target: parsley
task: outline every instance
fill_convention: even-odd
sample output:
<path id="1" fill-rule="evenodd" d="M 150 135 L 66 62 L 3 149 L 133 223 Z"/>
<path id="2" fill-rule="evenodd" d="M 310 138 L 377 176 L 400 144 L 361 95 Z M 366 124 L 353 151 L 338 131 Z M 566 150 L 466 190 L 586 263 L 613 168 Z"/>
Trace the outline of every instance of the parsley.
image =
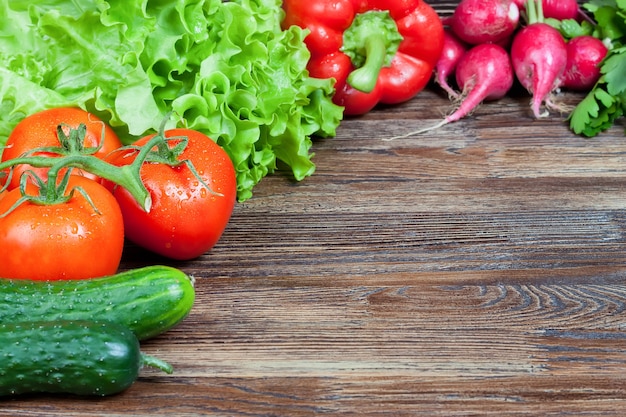
<path id="1" fill-rule="evenodd" d="M 596 24 L 593 35 L 603 40 L 610 46 L 607 55 L 601 64 L 601 77 L 593 88 L 587 95 L 575 108 L 569 116 L 570 126 L 575 133 L 589 137 L 593 137 L 606 130 L 615 124 L 616 120 L 623 116 L 626 110 L 626 0 L 591 0 L 583 6 L 593 14 Z"/>

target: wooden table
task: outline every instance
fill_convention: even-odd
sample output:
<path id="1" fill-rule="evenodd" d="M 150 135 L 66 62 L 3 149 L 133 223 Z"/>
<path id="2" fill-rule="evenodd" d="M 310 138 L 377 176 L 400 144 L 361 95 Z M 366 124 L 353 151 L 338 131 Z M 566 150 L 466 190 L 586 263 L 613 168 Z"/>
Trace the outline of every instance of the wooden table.
<path id="1" fill-rule="evenodd" d="M 261 181 L 252 199 L 238 205 L 223 238 L 211 252 L 193 262 L 170 263 L 197 277 L 197 301 L 190 315 L 176 328 L 143 344 L 143 349 L 175 365 L 173 376 L 145 368 L 137 382 L 121 395 L 99 399 L 56 396 L 21 397 L 0 402 L 1 416 L 309 416 L 313 415 L 474 416 L 626 416 L 626 197 L 626 139 L 620 126 L 592 140 L 572 135 L 562 115 L 533 121 L 524 91 L 482 106 L 472 116 L 427 135 L 387 141 L 392 136 L 436 123 L 451 108 L 448 99 L 433 85 L 409 102 L 343 121 L 336 138 L 315 140 L 317 173 L 298 184 L 281 171 Z M 121 268 L 168 262 L 129 245 Z M 568 92 L 562 99 L 573 104 L 581 97 Z"/>

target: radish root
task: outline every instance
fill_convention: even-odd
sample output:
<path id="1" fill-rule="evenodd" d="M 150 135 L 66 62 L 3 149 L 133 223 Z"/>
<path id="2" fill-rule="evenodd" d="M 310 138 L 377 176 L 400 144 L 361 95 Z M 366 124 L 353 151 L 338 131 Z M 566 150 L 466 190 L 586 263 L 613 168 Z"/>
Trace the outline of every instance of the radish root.
<path id="1" fill-rule="evenodd" d="M 391 141 L 393 140 L 405 138 L 422 134 L 439 128 L 444 126 L 449 123 L 450 123 L 447 119 L 443 119 L 438 123 L 432 126 L 425 128 L 406 133 L 406 134 L 396 136 L 389 138 L 384 138 L 383 141 Z"/>

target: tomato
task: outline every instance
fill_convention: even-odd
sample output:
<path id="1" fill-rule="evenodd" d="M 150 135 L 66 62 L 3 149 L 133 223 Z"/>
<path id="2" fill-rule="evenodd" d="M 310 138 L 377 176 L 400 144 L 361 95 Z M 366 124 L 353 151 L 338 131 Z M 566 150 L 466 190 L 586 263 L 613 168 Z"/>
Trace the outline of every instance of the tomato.
<path id="1" fill-rule="evenodd" d="M 174 137 L 188 137 L 188 143 L 179 160 L 190 160 L 200 177 L 215 193 L 208 190 L 194 175 L 187 165 L 183 164 L 172 166 L 162 163 L 146 162 L 142 165 L 140 173 L 142 180 L 152 199 L 152 206 L 149 212 L 144 211 L 123 187 L 115 187 L 113 192 L 119 203 L 123 214 L 126 237 L 131 241 L 144 248 L 172 259 L 186 260 L 198 257 L 212 248 L 221 237 L 231 216 L 236 201 L 237 183 L 235 171 L 231 160 L 226 152 L 209 137 L 197 131 L 179 128 L 166 131 L 164 137 L 171 138 L 168 142 L 170 149 L 181 141 Z M 131 163 L 134 158 L 128 158 L 129 154 L 118 153 L 110 162 L 117 165 Z M 138 140 L 135 145 L 140 146 L 144 145 L 155 136 L 151 135 Z"/>
<path id="2" fill-rule="evenodd" d="M 40 147 L 56 147 L 60 146 L 57 129 L 60 124 L 68 125 L 63 129 L 65 134 L 69 134 L 69 128 L 77 128 L 82 123 L 87 127 L 84 143 L 84 147 L 97 147 L 102 140 L 102 147 L 93 155 L 102 158 L 122 145 L 118 137 L 111 127 L 94 115 L 79 108 L 69 108 L 64 107 L 45 110 L 28 116 L 20 121 L 12 131 L 7 140 L 6 146 L 2 154 L 2 162 L 19 157 L 25 153 Z M 14 169 L 11 178 L 9 189 L 18 187 L 21 175 L 25 171 L 29 169 L 33 171 L 43 179 L 48 168 L 36 168 L 26 165 L 17 165 Z M 89 173 L 83 173 L 86 177 L 94 178 L 95 176 Z M 54 156 L 50 153 L 38 153 L 34 155 L 41 155 Z M 80 173 L 76 169 L 74 173 Z M 104 130 L 104 140 L 102 135 Z"/>
<path id="3" fill-rule="evenodd" d="M 80 187 L 91 198 L 90 204 L 81 193 L 75 190 L 73 196 L 65 203 L 46 205 L 25 202 L 8 212 L 15 202 L 22 197 L 19 187 L 10 191 L 0 200 L 0 213 L 6 215 L 0 219 L 0 277 L 20 279 L 50 280 L 69 279 L 81 279 L 109 275 L 116 272 L 120 262 L 124 243 L 124 237 L 122 213 L 117 202 L 108 189 L 96 181 L 80 176 L 71 175 L 66 195 L 73 187 Z M 34 195 L 40 190 L 33 184 L 27 184 L 27 194 Z"/>

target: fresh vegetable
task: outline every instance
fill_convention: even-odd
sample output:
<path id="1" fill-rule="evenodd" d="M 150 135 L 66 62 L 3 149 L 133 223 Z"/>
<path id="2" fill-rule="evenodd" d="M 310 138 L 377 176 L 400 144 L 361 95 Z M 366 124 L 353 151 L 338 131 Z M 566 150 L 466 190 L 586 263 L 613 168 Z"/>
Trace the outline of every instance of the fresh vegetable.
<path id="1" fill-rule="evenodd" d="M 105 396 L 119 393 L 130 387 L 136 380 L 142 367 L 146 365 L 158 368 L 167 373 L 172 373 L 172 366 L 157 358 L 142 353 L 137 339 L 133 333 L 125 327 L 110 322 L 74 321 L 32 321 L 16 323 L 0 323 L 0 377 L 0 396 L 10 396 L 32 393 L 61 393 L 91 396 Z"/>
<path id="2" fill-rule="evenodd" d="M 104 160 L 109 158 L 110 153 L 104 159 L 93 154 L 93 149 L 82 147 L 84 133 L 86 126 L 81 123 L 77 129 L 70 128 L 68 136 L 59 131 L 62 146 L 51 146 L 32 149 L 24 155 L 0 163 L 0 174 L 10 176 L 13 170 L 20 166 L 27 165 L 37 168 L 46 168 L 45 173 L 46 178 L 42 178 L 32 170 L 26 171 L 33 180 L 38 179 L 42 182 L 54 184 L 59 175 L 66 175 L 68 168 L 77 168 L 82 176 L 93 175 L 100 181 L 107 184 L 113 184 L 127 190 L 144 211 L 149 212 L 152 205 L 152 199 L 141 178 L 140 172 L 144 162 L 155 156 L 153 148 L 160 149 L 166 147 L 165 138 L 161 135 L 155 135 L 141 151 L 136 152 L 135 157 L 119 167 Z M 57 201 L 56 194 L 50 194 L 45 202 L 49 204 Z M 130 145 L 126 147 L 116 149 L 114 152 L 124 152 L 129 149 L 139 149 Z M 167 161 L 162 159 L 156 162 L 177 165 L 179 161 Z M 177 154 L 182 153 L 186 144 L 177 147 Z M 20 176 L 20 182 L 28 181 L 28 177 Z M 167 119 L 162 122 L 160 132 L 164 127 Z M 38 155 L 44 151 L 46 155 Z"/>
<path id="3" fill-rule="evenodd" d="M 492 43 L 484 43 L 473 47 L 467 51 L 459 61 L 456 70 L 456 81 L 462 91 L 460 104 L 456 110 L 436 125 L 392 138 L 393 139 L 424 133 L 456 121 L 464 117 L 477 107 L 482 101 L 495 100 L 504 97 L 511 88 L 514 80 L 514 76 L 509 55 L 503 47 Z"/>
<path id="4" fill-rule="evenodd" d="M 500 43 L 506 41 L 518 27 L 520 19 L 519 6 L 512 0 L 461 0 L 454 10 L 453 15 L 449 18 L 444 20 L 444 23 L 449 25 L 457 37 L 463 41 L 471 45 L 476 45 L 489 42 L 496 43 Z"/>
<path id="5" fill-rule="evenodd" d="M 558 20 L 577 19 L 581 16 L 582 12 L 576 0 L 542 0 L 542 5 L 544 17 Z M 525 11 L 526 0 L 514 0 L 520 8 L 521 10 Z"/>
<path id="6" fill-rule="evenodd" d="M 112 126 L 125 145 L 158 129 L 163 119 L 172 112 L 174 117 L 168 127 L 178 126 L 198 130 L 215 140 L 231 157 L 237 173 L 239 200 L 251 198 L 253 187 L 266 175 L 276 170 L 278 160 L 300 181 L 315 171 L 311 149 L 313 137 L 333 136 L 343 115 L 343 109 L 332 102 L 333 80 L 312 78 L 306 69 L 310 54 L 303 40 L 307 32 L 297 26 L 282 30 L 280 25 L 283 14 L 280 0 L 237 0 L 225 2 L 218 0 L 179 1 L 131 0 L 116 2 L 84 0 L 36 0 L 25 2 L 2 0 L 3 23 L 0 29 L 0 109 L 0 145 L 4 142 L 15 125 L 27 115 L 49 107 L 78 106 L 95 114 Z"/>
<path id="7" fill-rule="evenodd" d="M 554 101 L 553 92 L 561 86 L 563 74 L 565 70 L 567 59 L 567 53 L 565 41 L 558 30 L 544 22 L 541 1 L 530 0 L 526 3 L 527 25 L 517 32 L 513 40 L 510 51 L 513 68 L 518 79 L 522 86 L 528 90 L 532 96 L 531 108 L 535 118 L 547 116 L 550 110 L 559 110 L 559 105 Z M 542 106 L 546 107 L 542 111 Z"/>
<path id="8" fill-rule="evenodd" d="M 69 320 L 105 320 L 129 328 L 139 340 L 149 339 L 167 331 L 182 321 L 190 312 L 195 299 L 194 280 L 179 269 L 168 266 L 152 265 L 145 267 L 123 271 L 113 275 L 85 280 L 70 280 L 44 281 L 28 279 L 0 279 L 0 323 L 10 323 L 28 321 L 35 319 L 48 321 Z"/>
<path id="9" fill-rule="evenodd" d="M 575 37 L 567 42 L 567 61 L 562 83 L 563 87 L 574 90 L 588 91 L 593 87 L 600 77 L 600 65 L 607 53 L 608 49 L 601 40 L 589 35 Z"/>
<path id="10" fill-rule="evenodd" d="M 47 182 L 28 183 L 7 193 L 0 201 L 0 250 L 0 277 L 47 280 L 91 278 L 115 273 L 120 263 L 124 242 L 124 230 L 121 210 L 113 195 L 103 186 L 96 181 L 77 175 L 66 175 L 58 183 L 53 179 Z"/>
<path id="11" fill-rule="evenodd" d="M 458 110 L 457 115 L 449 118 L 456 119 L 463 117 L 470 112 L 484 100 L 496 100 L 505 96 L 512 86 L 513 82 L 513 72 L 510 60 L 505 49 L 496 44 L 487 44 L 476 45 L 464 55 L 457 65 L 456 74 L 457 84 L 466 95 Z"/>
<path id="12" fill-rule="evenodd" d="M 178 128 L 159 133 L 169 140 L 154 149 L 155 155 L 141 166 L 141 177 L 151 196 L 152 204 L 150 212 L 145 211 L 124 187 L 113 187 L 113 192 L 121 208 L 126 236 L 131 241 L 142 247 L 172 259 L 185 260 L 197 257 L 209 250 L 217 243 L 228 223 L 236 201 L 237 187 L 235 172 L 231 161 L 223 149 L 204 134 L 190 129 Z M 133 163 L 137 152 L 125 150 L 111 155 L 110 162 L 120 165 Z M 149 135 L 136 142 L 137 150 L 148 143 L 153 143 L 154 135 Z M 192 163 L 193 171 L 185 161 Z M 180 146 L 186 144 L 181 154 Z"/>
<path id="13" fill-rule="evenodd" d="M 607 55 L 600 65 L 600 79 L 569 115 L 570 128 L 576 133 L 589 137 L 594 137 L 617 123 L 623 116 L 626 109 L 626 59 L 626 6 L 624 2 L 611 0 L 607 1 L 592 0 L 582 6 L 590 12 L 597 23 L 594 28 L 593 36 L 603 40 L 608 47 Z"/>
<path id="14" fill-rule="evenodd" d="M 572 19 L 576 19 L 579 17 L 580 9 L 577 0 L 542 0 L 543 6 L 544 16 L 547 18 L 551 18 L 559 20 Z"/>
<path id="15" fill-rule="evenodd" d="M 33 152 L 36 148 L 49 147 L 67 149 L 73 146 L 101 158 L 122 145 L 115 132 L 96 116 L 79 108 L 69 108 L 61 107 L 42 111 L 30 115 L 19 122 L 9 136 L 2 154 L 2 162 L 28 154 L 33 155 L 59 156 L 58 154 L 49 152 Z M 33 171 L 42 178 L 49 168 L 35 168 L 26 164 L 14 166 L 12 173 L 9 189 L 18 187 L 22 173 L 28 170 Z M 83 136 L 75 140 L 69 140 L 70 132 Z M 85 172 L 81 174 L 94 179 L 97 177 Z M 81 173 L 79 169 L 74 173 Z M 81 125 L 85 128 L 79 130 Z"/>
<path id="16" fill-rule="evenodd" d="M 285 0 L 283 4 L 286 16 L 282 26 L 286 29 L 296 27 L 306 28 L 310 32 L 305 41 L 311 53 L 311 57 L 308 68 L 312 76 L 323 79 L 332 78 L 336 80 L 336 91 L 333 97 L 335 103 L 344 107 L 344 114 L 355 115 L 366 113 L 379 103 L 394 104 L 409 100 L 422 90 L 430 79 L 435 65 L 441 53 L 443 45 L 443 26 L 435 10 L 422 0 L 400 0 L 357 2 L 350 0 L 329 0 L 317 1 Z"/>
<path id="17" fill-rule="evenodd" d="M 228 222 L 237 198 L 237 179 L 231 159 L 223 149 L 207 136 L 197 131 L 184 128 L 172 129 L 164 133 L 164 123 L 157 134 L 147 135 L 130 146 L 119 148 L 108 155 L 105 161 L 87 152 L 76 151 L 76 135 L 70 134 L 68 140 L 70 151 L 51 147 L 43 148 L 62 157 L 29 156 L 42 148 L 36 148 L 25 156 L 12 159 L 0 164 L 0 169 L 13 169 L 16 165 L 27 164 L 37 167 L 50 167 L 47 181 L 33 175 L 42 185 L 42 190 L 37 197 L 20 197 L 25 191 L 23 185 L 15 198 L 15 206 L 27 199 L 51 205 L 58 202 L 64 203 L 67 198 L 62 195 L 66 186 L 63 181 L 58 189 L 45 184 L 55 184 L 58 177 L 68 167 L 79 168 L 85 172 L 97 175 L 115 196 L 117 207 L 123 215 L 125 237 L 143 247 L 173 259 L 185 260 L 197 257 L 212 248 L 218 241 Z M 27 177 L 23 177 L 22 183 L 26 184 Z M 17 208 L 12 206 L 8 212 Z"/>
<path id="18" fill-rule="evenodd" d="M 447 26 L 444 30 L 444 44 L 442 53 L 435 67 L 435 82 L 445 90 L 450 98 L 459 98 L 459 93 L 452 88 L 448 82 L 449 78 L 454 75 L 458 62 L 461 58 L 468 48 L 466 44 L 459 39 Z"/>

